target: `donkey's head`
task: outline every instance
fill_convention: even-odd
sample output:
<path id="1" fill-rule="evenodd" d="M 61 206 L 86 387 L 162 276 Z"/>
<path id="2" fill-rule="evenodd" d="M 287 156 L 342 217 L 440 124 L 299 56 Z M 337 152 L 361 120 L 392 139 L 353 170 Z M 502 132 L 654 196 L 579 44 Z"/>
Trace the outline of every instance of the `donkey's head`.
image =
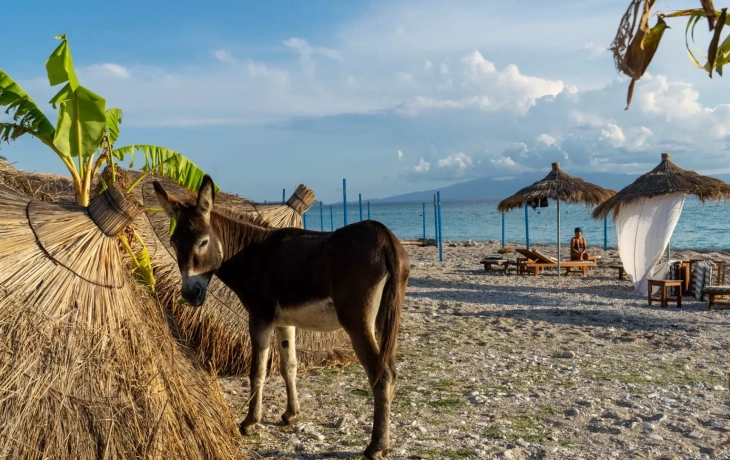
<path id="1" fill-rule="evenodd" d="M 181 294 L 183 299 L 194 306 L 201 306 L 205 301 L 208 285 L 213 274 L 223 264 L 223 250 L 222 245 L 211 224 L 211 213 L 214 202 L 214 183 L 209 176 L 205 175 L 199 190 L 197 202 L 194 206 L 181 202 L 165 191 L 161 184 L 157 180 L 153 183 L 158 200 L 167 215 L 171 218 L 176 220 L 176 225 L 170 240 L 171 244 L 175 251 L 182 278 Z"/>

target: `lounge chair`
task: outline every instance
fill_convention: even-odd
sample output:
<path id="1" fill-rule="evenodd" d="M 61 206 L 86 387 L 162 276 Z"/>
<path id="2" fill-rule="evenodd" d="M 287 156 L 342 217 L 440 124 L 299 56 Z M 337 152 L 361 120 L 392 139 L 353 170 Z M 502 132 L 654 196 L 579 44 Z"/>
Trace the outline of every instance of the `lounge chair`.
<path id="1" fill-rule="evenodd" d="M 558 268 L 557 261 L 555 258 L 543 254 L 536 250 L 520 249 L 515 250 L 529 260 L 525 265 L 525 271 L 529 273 L 532 269 L 536 277 L 544 268 Z M 581 269 L 583 276 L 586 276 L 588 267 L 597 267 L 596 262 L 601 256 L 595 256 L 590 259 L 592 260 L 576 261 L 565 260 L 560 262 L 560 268 L 565 268 L 567 273 L 573 268 Z"/>

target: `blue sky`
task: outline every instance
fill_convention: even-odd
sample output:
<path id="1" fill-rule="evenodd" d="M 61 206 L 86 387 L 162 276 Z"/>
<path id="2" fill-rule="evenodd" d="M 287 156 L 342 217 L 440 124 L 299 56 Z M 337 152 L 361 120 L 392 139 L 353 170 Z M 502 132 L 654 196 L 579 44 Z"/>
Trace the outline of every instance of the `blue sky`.
<path id="1" fill-rule="evenodd" d="M 657 164 L 661 151 L 670 151 L 679 165 L 705 172 L 729 172 L 726 158 L 730 144 L 730 93 L 727 81 L 692 67 L 684 48 L 684 20 L 673 20 L 651 67 L 637 87 L 630 111 L 624 111 L 628 82 L 617 74 L 607 51 L 628 0 L 563 1 L 559 10 L 543 0 L 522 0 L 517 8 L 509 2 L 485 0 L 342 1 L 336 0 L 203 2 L 175 1 L 98 3 L 70 0 L 51 8 L 51 2 L 29 0 L 4 6 L 4 15 L 14 19 L 3 26 L 0 37 L 13 45 L 0 53 L 0 67 L 14 77 L 40 104 L 55 94 L 45 78 L 44 61 L 57 44 L 52 36 L 67 33 L 81 82 L 126 112 L 119 144 L 152 143 L 178 150 L 203 167 L 223 189 L 258 200 L 274 200 L 304 182 L 325 202 L 339 199 L 342 178 L 347 177 L 349 193 L 374 198 L 437 187 L 477 177 L 511 177 L 523 172 L 547 169 L 551 161 L 561 161 L 565 170 L 577 175 L 584 171 L 643 172 Z M 64 172 L 59 161 L 31 138 L 2 146 L 2 153 L 25 170 Z M 656 9 L 663 11 L 694 6 L 695 1 L 658 1 Z M 698 43 L 705 48 L 709 35 L 705 27 L 698 27 Z"/>

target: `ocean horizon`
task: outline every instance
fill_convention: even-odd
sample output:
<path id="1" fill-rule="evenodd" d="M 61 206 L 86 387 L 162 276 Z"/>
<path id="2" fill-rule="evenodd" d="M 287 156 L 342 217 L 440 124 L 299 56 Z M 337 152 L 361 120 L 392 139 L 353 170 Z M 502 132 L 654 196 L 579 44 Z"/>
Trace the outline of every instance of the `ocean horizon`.
<path id="1" fill-rule="evenodd" d="M 703 204 L 695 196 L 688 196 L 670 243 L 672 249 L 725 249 L 730 247 L 730 205 L 724 202 L 707 202 Z M 498 200 L 476 200 L 472 201 L 449 201 L 441 203 L 443 241 L 485 241 L 502 239 L 501 215 L 497 210 Z M 424 237 L 421 202 L 386 203 L 372 202 L 370 206 L 370 218 L 381 222 L 390 228 L 398 238 L 406 240 Z M 580 226 L 589 245 L 604 245 L 604 221 L 593 219 L 591 215 L 593 209 L 580 205 L 561 203 L 561 244 L 569 244 L 575 228 Z M 528 207 L 530 244 L 553 244 L 557 242 L 556 210 L 555 201 L 550 201 L 548 207 L 533 209 Z M 344 226 L 343 204 L 323 205 L 321 216 L 319 202 L 315 202 L 305 215 L 306 229 L 330 231 Z M 516 209 L 505 214 L 505 242 L 525 242 L 525 209 Z M 426 202 L 426 238 L 435 238 L 434 205 Z M 357 202 L 353 203 L 348 202 L 347 211 L 348 223 L 360 221 L 360 209 Z M 610 215 L 607 221 L 607 242 L 609 247 L 617 247 L 615 226 Z M 362 202 L 362 220 L 368 219 L 367 201 Z"/>

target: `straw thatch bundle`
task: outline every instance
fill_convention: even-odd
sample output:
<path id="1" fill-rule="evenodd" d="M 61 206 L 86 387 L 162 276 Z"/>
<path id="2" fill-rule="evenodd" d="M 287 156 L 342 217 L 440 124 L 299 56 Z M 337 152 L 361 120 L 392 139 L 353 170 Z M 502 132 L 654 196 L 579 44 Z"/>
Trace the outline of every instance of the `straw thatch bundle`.
<path id="1" fill-rule="evenodd" d="M 31 173 L 19 171 L 6 161 L 0 158 L 0 185 L 7 187 L 8 189 L 16 191 L 40 201 L 48 202 L 67 201 L 73 201 L 75 194 L 72 181 L 66 177 L 52 174 L 42 173 Z"/>
<path id="2" fill-rule="evenodd" d="M 209 364 L 221 374 L 235 375 L 248 372 L 251 349 L 248 327 L 248 314 L 236 295 L 215 276 L 211 281 L 206 302 L 202 307 L 196 308 L 180 304 L 181 277 L 175 258 L 175 253 L 169 244 L 169 219 L 165 214 L 148 212 L 135 221 L 135 227 L 146 243 L 155 273 L 157 294 L 163 305 L 171 311 L 185 340 L 196 350 L 200 359 Z M 221 192 L 216 197 L 216 211 L 235 218 L 244 214 L 255 215 L 272 227 L 302 227 L 302 215 L 314 200 L 314 193 L 301 184 L 286 204 L 258 204 L 233 195 Z M 329 333 L 297 330 L 296 349 L 300 369 L 350 362 L 355 359 L 348 336 L 342 330 Z M 174 183 L 158 177 L 147 176 L 136 188 L 137 195 L 147 209 L 160 207 L 152 185 L 152 179 L 161 181 L 166 190 L 180 199 L 194 199 L 190 192 Z M 278 347 L 272 346 L 270 370 L 278 373 Z M 132 178 L 137 178 L 140 173 L 133 171 L 128 171 Z"/>
<path id="3" fill-rule="evenodd" d="M 587 182 L 583 179 L 571 176 L 562 171 L 558 162 L 552 163 L 552 169 L 546 177 L 519 191 L 499 203 L 498 212 L 504 212 L 546 199 L 552 199 L 572 203 L 581 203 L 594 206 L 599 204 L 615 194 L 613 190 L 605 189 L 597 185 Z"/>
<path id="4" fill-rule="evenodd" d="M 173 337 L 165 315 L 159 304 L 136 284 L 127 265 L 122 262 L 117 239 L 112 234 L 142 209 L 130 203 L 108 207 L 105 197 L 96 197 L 90 207 L 42 202 L 0 187 L 0 395 L 0 458 L 20 459 L 180 458 L 185 459 L 242 457 L 235 422 L 213 375 L 205 372 L 190 353 L 183 350 Z"/>
<path id="5" fill-rule="evenodd" d="M 614 220 L 616 219 L 622 206 L 635 202 L 644 198 L 648 198 L 680 192 L 689 195 L 695 195 L 703 202 L 710 200 L 719 201 L 723 199 L 730 199 L 730 185 L 718 179 L 707 176 L 703 176 L 693 171 L 683 169 L 671 162 L 669 153 L 661 153 L 662 162 L 651 171 L 642 175 L 631 184 L 620 191 L 615 195 L 602 203 L 594 210 L 593 217 L 597 219 L 606 218 L 612 211 Z"/>

